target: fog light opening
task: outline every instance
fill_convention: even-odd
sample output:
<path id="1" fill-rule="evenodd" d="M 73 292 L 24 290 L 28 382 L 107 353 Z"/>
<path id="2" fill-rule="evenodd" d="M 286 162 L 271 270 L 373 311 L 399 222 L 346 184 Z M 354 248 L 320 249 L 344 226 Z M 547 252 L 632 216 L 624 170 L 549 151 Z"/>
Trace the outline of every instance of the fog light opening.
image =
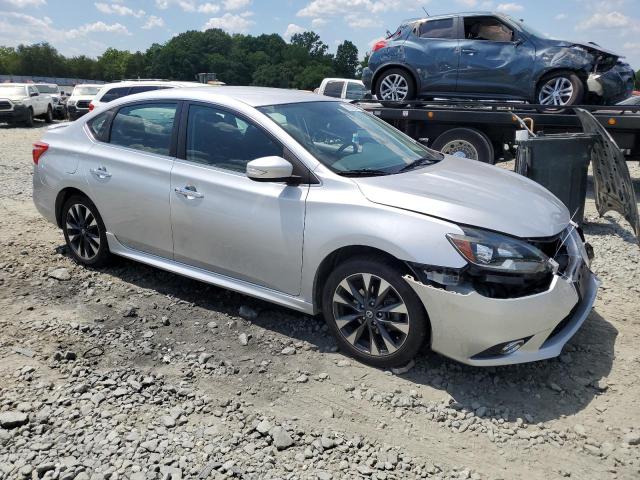
<path id="1" fill-rule="evenodd" d="M 505 355 L 507 355 L 515 352 L 521 348 L 524 344 L 525 342 L 524 338 L 519 340 L 513 341 L 506 344 L 500 349 L 500 354 Z"/>

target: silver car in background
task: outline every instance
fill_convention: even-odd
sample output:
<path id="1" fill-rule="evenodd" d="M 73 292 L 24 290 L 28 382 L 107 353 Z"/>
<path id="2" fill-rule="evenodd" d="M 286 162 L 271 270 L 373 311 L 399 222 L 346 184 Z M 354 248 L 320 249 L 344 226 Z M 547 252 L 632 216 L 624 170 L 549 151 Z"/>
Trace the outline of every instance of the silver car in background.
<path id="1" fill-rule="evenodd" d="M 527 362 L 556 356 L 589 315 L 599 284 L 590 269 L 583 238 L 563 204 L 540 185 L 503 169 L 431 151 L 355 105 L 310 93 L 251 87 L 205 87 L 148 92 L 123 98 L 70 124 L 53 126 L 34 147 L 34 201 L 41 214 L 62 229 L 71 255 L 80 264 L 99 267 L 115 254 L 311 314 L 322 313 L 342 349 L 360 360 L 383 368 L 407 363 L 427 341 L 433 350 L 464 363 L 482 366 Z"/>

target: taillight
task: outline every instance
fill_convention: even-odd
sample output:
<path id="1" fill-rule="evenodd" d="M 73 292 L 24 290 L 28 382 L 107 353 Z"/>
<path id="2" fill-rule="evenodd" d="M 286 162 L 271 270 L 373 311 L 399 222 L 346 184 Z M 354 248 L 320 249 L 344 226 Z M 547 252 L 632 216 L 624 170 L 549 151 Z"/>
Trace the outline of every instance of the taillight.
<path id="1" fill-rule="evenodd" d="M 387 40 L 380 40 L 373 45 L 372 51 L 374 52 L 382 48 L 386 47 L 387 42 L 385 41 Z"/>
<path id="2" fill-rule="evenodd" d="M 47 143 L 41 142 L 37 142 L 33 144 L 33 146 L 32 155 L 34 164 L 38 164 L 40 157 L 48 150 L 49 146 Z"/>
<path id="3" fill-rule="evenodd" d="M 88 108 L 90 112 L 91 111 L 95 108 L 95 107 L 93 103 L 91 101 Z"/>

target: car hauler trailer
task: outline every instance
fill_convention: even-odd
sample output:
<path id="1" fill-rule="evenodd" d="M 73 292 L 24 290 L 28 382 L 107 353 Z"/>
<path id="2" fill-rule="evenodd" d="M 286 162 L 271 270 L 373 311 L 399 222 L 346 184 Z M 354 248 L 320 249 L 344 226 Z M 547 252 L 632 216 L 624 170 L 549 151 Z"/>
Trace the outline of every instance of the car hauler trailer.
<path id="1" fill-rule="evenodd" d="M 515 131 L 523 129 L 519 119 L 525 119 L 534 132 L 547 134 L 582 131 L 581 124 L 572 107 L 555 107 L 509 102 L 439 101 L 387 102 L 382 104 L 374 100 L 362 100 L 354 103 L 389 123 L 423 144 L 443 152 L 491 163 L 515 158 Z M 627 160 L 640 160 L 640 106 L 627 105 L 601 106 L 575 106 L 588 111 L 604 126 L 624 152 Z"/>

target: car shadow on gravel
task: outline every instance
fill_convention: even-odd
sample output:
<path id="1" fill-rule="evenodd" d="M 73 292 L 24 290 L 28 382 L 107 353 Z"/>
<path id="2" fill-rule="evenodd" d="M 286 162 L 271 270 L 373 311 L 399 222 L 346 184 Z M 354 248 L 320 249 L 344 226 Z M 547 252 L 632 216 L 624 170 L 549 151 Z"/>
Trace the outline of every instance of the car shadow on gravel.
<path id="1" fill-rule="evenodd" d="M 515 419 L 519 417 L 526 418 L 528 423 L 543 422 L 574 414 L 585 408 L 602 390 L 602 382 L 609 374 L 612 367 L 617 330 L 594 309 L 581 328 L 565 347 L 563 354 L 559 358 L 526 364 L 483 368 L 466 366 L 424 349 L 417 359 L 414 367 L 399 376 L 407 385 L 418 384 L 446 391 L 456 403 L 469 409 L 486 408 L 488 417 Z M 294 342 L 306 342 L 319 352 L 335 352 L 337 342 L 327 333 L 323 318 L 309 316 L 234 292 L 120 258 L 115 260 L 114 265 L 102 271 L 119 278 L 135 287 L 154 290 L 175 300 L 185 302 L 213 313 L 238 317 L 241 306 L 248 307 L 258 314 L 250 323 L 267 331 L 280 334 Z M 183 341 L 185 336 L 175 332 Z"/>

